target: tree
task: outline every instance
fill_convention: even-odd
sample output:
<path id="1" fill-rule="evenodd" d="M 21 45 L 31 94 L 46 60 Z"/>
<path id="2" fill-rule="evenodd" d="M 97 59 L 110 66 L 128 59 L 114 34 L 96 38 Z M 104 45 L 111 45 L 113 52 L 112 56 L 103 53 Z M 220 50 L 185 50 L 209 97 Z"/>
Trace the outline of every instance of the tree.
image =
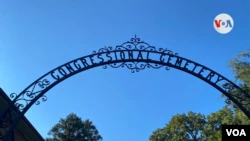
<path id="1" fill-rule="evenodd" d="M 99 134 L 97 129 L 89 119 L 88 121 L 88 119 L 84 121 L 79 117 L 78 118 L 76 114 L 71 113 L 65 118 L 67 119 L 60 119 L 59 123 L 58 123 L 52 127 L 53 128 L 49 131 L 48 135 L 52 136 L 52 138 L 47 138 L 46 141 L 101 141 L 102 139 L 102 138 Z"/>
<path id="2" fill-rule="evenodd" d="M 239 82 L 241 88 L 249 94 L 250 94 L 250 87 L 249 89 L 250 83 L 250 53 L 248 49 L 244 51 L 239 53 L 238 53 L 234 59 L 230 60 L 229 65 L 230 68 L 232 68 L 232 70 L 235 76 L 235 80 Z M 235 113 L 235 118 L 239 119 L 238 120 L 238 123 L 243 124 L 250 124 L 250 121 L 240 109 L 236 107 L 237 108 L 233 108 Z M 243 103 L 245 104 L 247 104 L 243 106 L 250 111 L 250 100 L 247 99 L 249 98 L 242 98 L 244 99 Z M 234 91 L 231 93 L 235 95 L 240 94 L 235 91 Z M 231 107 L 231 104 L 227 104 L 230 105 Z"/>
<path id="3" fill-rule="evenodd" d="M 208 141 L 220 141 L 222 138 L 221 128 L 222 124 L 226 124 L 228 125 L 235 124 L 238 122 L 235 120 L 235 116 L 233 110 L 227 106 L 225 106 L 220 110 L 214 113 L 212 113 L 206 117 L 207 123 L 203 129 L 202 134 L 203 135 L 205 140 Z"/>
<path id="4" fill-rule="evenodd" d="M 205 116 L 199 113 L 195 113 L 190 111 L 187 115 L 185 114 L 178 114 L 172 117 L 172 118 L 169 123 L 165 127 L 161 129 L 157 129 L 150 137 L 150 141 L 194 141 L 198 141 L 202 140 L 201 132 L 205 126 L 206 123 Z"/>
<path id="5" fill-rule="evenodd" d="M 170 121 L 165 127 L 161 129 L 156 129 L 150 137 L 150 141 L 216 141 L 221 141 L 222 137 L 221 128 L 222 124 L 233 125 L 242 124 L 242 120 L 238 118 L 234 111 L 229 106 L 225 106 L 220 110 L 214 113 L 212 113 L 205 117 L 205 116 L 199 113 L 197 114 L 198 113 L 189 112 L 188 115 L 183 114 L 181 115 L 178 114 L 174 116 L 173 117 Z"/>
<path id="6" fill-rule="evenodd" d="M 239 53 L 234 59 L 230 60 L 229 65 L 230 69 L 231 67 L 235 76 L 236 80 L 238 80 L 249 86 L 250 86 L 250 53 L 248 49 L 244 51 Z"/>

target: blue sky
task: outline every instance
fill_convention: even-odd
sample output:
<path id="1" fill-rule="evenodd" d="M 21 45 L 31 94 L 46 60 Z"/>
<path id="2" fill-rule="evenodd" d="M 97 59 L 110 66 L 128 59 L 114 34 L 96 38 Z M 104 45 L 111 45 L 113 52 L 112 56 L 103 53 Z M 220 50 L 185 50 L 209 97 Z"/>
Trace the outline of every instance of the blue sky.
<path id="1" fill-rule="evenodd" d="M 157 47 L 169 48 L 181 56 L 195 61 L 215 70 L 230 79 L 234 78 L 231 71 L 228 67 L 228 61 L 234 57 L 237 53 L 249 47 L 250 38 L 250 1 L 244 0 L 229 0 L 225 1 L 211 0 L 156 0 L 152 1 L 146 0 L 47 0 L 40 1 L 28 0 L 23 1 L 13 0 L 0 1 L 0 86 L 7 94 L 20 92 L 40 76 L 60 65 L 76 58 L 90 54 L 94 50 L 107 46 L 115 46 L 127 41 L 136 34 L 143 40 Z M 219 110 L 224 104 L 224 100 L 220 99 L 220 92 L 199 79 L 179 70 L 171 69 L 170 71 L 149 69 L 133 74 L 127 69 L 103 69 L 99 67 L 78 74 L 64 81 L 46 93 L 48 100 L 38 106 L 33 106 L 25 115 L 41 134 L 45 138 L 52 126 L 72 112 L 85 119 L 90 119 L 97 127 L 105 141 L 142 141 L 147 140 L 154 130 L 164 126 L 174 114 L 185 113 L 191 110 L 205 114 Z M 234 20 L 234 29 L 228 34 L 223 35 L 216 32 L 213 27 L 213 20 L 219 13 L 229 13 Z"/>

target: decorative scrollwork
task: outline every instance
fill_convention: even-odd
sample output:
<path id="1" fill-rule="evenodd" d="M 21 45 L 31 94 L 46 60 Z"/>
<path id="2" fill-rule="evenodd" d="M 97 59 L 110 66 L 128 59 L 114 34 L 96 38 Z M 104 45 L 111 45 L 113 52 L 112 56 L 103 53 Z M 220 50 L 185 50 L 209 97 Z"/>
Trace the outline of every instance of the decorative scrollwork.
<path id="1" fill-rule="evenodd" d="M 100 53 L 108 52 L 113 51 L 113 47 L 109 46 L 110 47 L 105 47 L 100 49 L 97 51 L 93 51 L 93 54 Z"/>
<path id="2" fill-rule="evenodd" d="M 223 88 L 233 97 L 242 105 L 244 106 L 248 106 L 250 105 L 250 101 L 247 101 L 248 98 L 247 97 L 246 93 L 245 93 L 238 89 L 233 86 L 233 84 L 231 84 L 227 82 L 223 84 L 222 87 Z M 234 104 L 233 103 L 228 97 L 225 102 L 227 103 L 225 104 L 233 105 L 234 108 L 238 107 Z"/>
<path id="3" fill-rule="evenodd" d="M 50 81 L 46 79 L 45 79 L 41 81 L 39 81 L 37 82 L 38 86 L 43 89 L 44 89 L 48 86 L 50 85 Z"/>
<path id="4" fill-rule="evenodd" d="M 135 37 L 131 38 L 130 41 L 128 41 L 122 44 L 115 47 L 116 48 L 110 47 L 112 46 L 102 48 L 97 51 L 93 51 L 94 54 L 99 53 L 107 53 L 113 51 L 148 51 L 156 53 L 161 53 L 178 56 L 178 53 L 175 53 L 175 54 L 170 50 L 162 48 L 157 49 L 156 47 L 152 46 L 147 43 L 143 41 L 135 35 Z M 158 69 L 163 67 L 163 65 L 156 64 L 152 63 L 132 62 L 123 62 L 121 63 L 116 63 L 104 65 L 102 67 L 105 69 L 109 68 L 107 67 L 109 66 L 113 68 L 125 67 L 131 70 L 132 73 L 137 72 L 146 68 L 151 68 Z M 168 66 L 164 66 L 166 70 L 169 70 L 171 68 Z"/>
<path id="5" fill-rule="evenodd" d="M 15 93 L 11 93 L 10 96 L 11 99 L 13 99 L 17 97 L 17 94 Z"/>
<path id="6" fill-rule="evenodd" d="M 146 68 L 150 68 L 159 69 L 163 67 L 165 67 L 166 70 L 169 70 L 170 68 L 170 67 L 157 64 L 153 63 L 136 62 L 123 62 L 121 63 L 116 63 L 104 65 L 102 67 L 105 69 L 109 68 L 107 67 L 109 66 L 113 68 L 125 67 L 131 70 L 132 73 L 138 72 Z"/>
<path id="7" fill-rule="evenodd" d="M 222 86 L 226 91 L 230 93 L 231 92 L 236 89 L 235 88 L 232 84 L 231 84 L 227 82 L 228 83 L 224 83 Z"/>
<path id="8" fill-rule="evenodd" d="M 152 46 L 147 43 L 143 41 L 135 35 L 135 37 L 131 38 L 130 41 L 128 41 L 122 44 L 115 47 L 116 48 L 110 47 L 112 46 L 102 48 L 97 51 L 93 51 L 94 54 L 99 53 L 103 53 L 113 51 L 126 51 L 130 50 L 137 51 L 151 51 L 157 53 L 164 53 L 173 55 L 178 56 L 178 53 L 174 53 L 170 50 L 162 48 L 159 48 L 158 50 L 153 46 Z"/>
<path id="9" fill-rule="evenodd" d="M 233 102 L 228 98 L 226 98 L 225 103 L 229 105 Z"/>
<path id="10" fill-rule="evenodd" d="M 175 54 L 170 50 L 162 48 L 157 49 L 159 50 L 159 52 L 165 53 L 173 55 L 174 54 L 176 56 L 178 56 L 178 53 L 175 53 Z"/>
<path id="11" fill-rule="evenodd" d="M 41 104 L 40 103 L 40 99 L 42 101 L 44 102 L 47 101 L 47 97 L 48 96 L 44 95 L 42 97 L 41 96 L 39 101 L 38 99 L 35 103 L 37 105 Z"/>
<path id="12" fill-rule="evenodd" d="M 21 94 L 21 95 L 16 99 L 15 106 L 19 111 L 22 111 L 26 106 L 27 105 L 40 93 L 50 85 L 50 81 L 46 79 L 42 79 L 44 80 L 40 80 L 33 84 L 33 88 L 31 90 L 27 90 L 22 93 Z M 13 99 L 15 99 L 17 96 L 17 94 L 13 93 L 11 95 L 10 93 L 10 98 Z M 47 97 L 45 95 L 40 98 L 41 101 L 46 101 L 47 99 Z M 34 103 L 37 105 L 41 104 L 40 103 L 40 101 L 38 100 Z M 38 86 L 38 90 L 37 91 L 36 86 Z"/>
<path id="13" fill-rule="evenodd" d="M 228 97 L 225 101 L 226 104 L 234 106 L 233 107 L 233 108 L 237 108 L 237 104 L 236 106 Z"/>

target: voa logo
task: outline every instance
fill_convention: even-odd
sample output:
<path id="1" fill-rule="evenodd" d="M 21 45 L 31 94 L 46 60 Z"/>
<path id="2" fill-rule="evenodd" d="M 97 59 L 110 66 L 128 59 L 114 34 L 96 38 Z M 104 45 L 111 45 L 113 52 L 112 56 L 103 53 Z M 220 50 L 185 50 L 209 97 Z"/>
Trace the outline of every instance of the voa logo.
<path id="1" fill-rule="evenodd" d="M 218 33 L 225 34 L 229 33 L 233 28 L 234 24 L 234 22 L 231 16 L 225 13 L 223 13 L 218 15 L 217 15 L 214 20 L 213 25 L 215 29 Z"/>
<path id="2" fill-rule="evenodd" d="M 232 136 L 246 136 L 246 133 L 244 129 L 238 130 L 240 129 L 226 129 L 226 131 L 228 136 L 234 135 Z"/>

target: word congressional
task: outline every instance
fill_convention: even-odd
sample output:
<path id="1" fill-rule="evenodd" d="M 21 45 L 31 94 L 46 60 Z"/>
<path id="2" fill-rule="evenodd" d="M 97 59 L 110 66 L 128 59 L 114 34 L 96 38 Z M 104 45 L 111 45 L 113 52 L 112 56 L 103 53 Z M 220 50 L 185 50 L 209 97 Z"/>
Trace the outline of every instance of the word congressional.
<path id="1" fill-rule="evenodd" d="M 81 71 L 83 71 L 91 68 L 108 64 L 114 64 L 126 62 L 139 62 L 159 64 L 159 65 L 172 67 L 181 70 L 188 72 L 192 74 L 197 75 L 206 79 L 216 84 L 220 81 L 225 80 L 222 76 L 208 68 L 190 60 L 169 53 L 153 51 L 141 50 L 117 50 L 115 51 L 101 52 L 82 57 L 69 62 L 55 69 L 50 73 L 51 77 L 55 79 L 56 80 L 62 79 L 64 77 L 70 76 Z"/>

